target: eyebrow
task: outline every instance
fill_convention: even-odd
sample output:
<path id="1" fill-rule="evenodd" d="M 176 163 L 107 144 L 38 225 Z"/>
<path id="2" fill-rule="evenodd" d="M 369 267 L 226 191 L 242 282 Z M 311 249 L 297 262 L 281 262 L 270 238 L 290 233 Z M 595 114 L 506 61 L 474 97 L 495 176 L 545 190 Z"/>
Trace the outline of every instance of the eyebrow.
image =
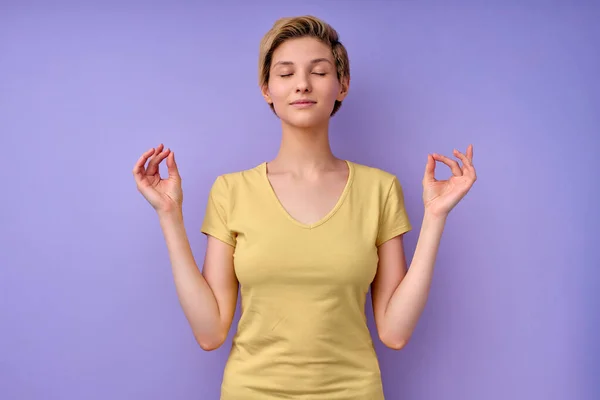
<path id="1" fill-rule="evenodd" d="M 326 58 L 316 58 L 318 59 L 314 59 L 309 63 L 314 64 L 322 62 L 326 62 L 330 64 L 332 64 L 331 61 Z M 279 61 L 272 66 L 274 67 L 278 65 L 293 65 L 294 63 L 290 61 Z"/>

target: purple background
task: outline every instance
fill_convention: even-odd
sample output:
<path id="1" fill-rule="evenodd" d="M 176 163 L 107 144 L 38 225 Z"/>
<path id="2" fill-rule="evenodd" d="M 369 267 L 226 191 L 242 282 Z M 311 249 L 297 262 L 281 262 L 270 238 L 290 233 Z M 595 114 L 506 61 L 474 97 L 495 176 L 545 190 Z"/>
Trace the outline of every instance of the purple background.
<path id="1" fill-rule="evenodd" d="M 382 347 L 376 338 L 387 399 L 499 400 L 510 399 L 600 399 L 599 201 L 598 155 L 600 116 L 600 6 L 591 2 L 488 2 L 484 5 L 464 2 L 316 2 L 202 5 L 191 2 L 99 2 L 75 5 L 2 1 L 0 8 L 0 128 L 3 164 L 0 191 L 0 397 L 4 399 L 217 399 L 230 341 L 215 352 L 203 352 L 195 342 L 176 297 L 166 248 L 155 213 L 136 190 L 130 170 L 141 152 L 161 142 L 175 150 L 184 182 L 186 224 L 196 260 L 201 264 L 206 240 L 199 231 L 210 184 L 218 174 L 252 167 L 276 154 L 279 143 L 279 123 L 262 99 L 257 86 L 258 42 L 277 17 L 310 13 L 322 17 L 338 30 L 351 55 L 351 93 L 332 123 L 332 147 L 338 156 L 396 173 L 404 186 L 409 214 L 416 228 L 406 237 L 407 257 L 412 258 L 422 218 L 421 183 L 427 152 L 450 153 L 473 142 L 479 181 L 447 221 L 428 305 L 409 345 L 399 353 Z M 440 165 L 438 176 L 447 178 L 449 169 Z"/>

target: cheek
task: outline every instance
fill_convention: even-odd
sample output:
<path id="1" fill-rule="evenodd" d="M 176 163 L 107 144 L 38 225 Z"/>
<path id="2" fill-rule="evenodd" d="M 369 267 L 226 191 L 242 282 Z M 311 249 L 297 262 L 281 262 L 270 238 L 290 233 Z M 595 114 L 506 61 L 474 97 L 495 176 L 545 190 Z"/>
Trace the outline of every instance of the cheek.
<path id="1" fill-rule="evenodd" d="M 326 86 L 323 88 L 323 92 L 327 98 L 331 101 L 335 101 L 338 95 L 340 90 L 340 86 L 337 81 L 333 81 L 335 82 L 328 82 Z"/>
<path id="2" fill-rule="evenodd" d="M 274 103 L 279 103 L 283 101 L 287 98 L 288 91 L 285 85 L 278 82 L 277 83 L 273 83 L 269 85 L 269 94 L 271 98 Z"/>
<path id="3" fill-rule="evenodd" d="M 289 92 L 284 85 L 278 83 L 269 85 L 269 95 L 271 99 L 275 112 L 279 117 L 283 116 L 285 112 L 288 100 L 288 96 Z"/>
<path id="4" fill-rule="evenodd" d="M 341 87 L 337 84 L 332 86 L 330 93 L 331 97 L 335 99 L 338 95 L 340 91 Z"/>
<path id="5" fill-rule="evenodd" d="M 333 75 L 329 75 L 324 79 L 315 80 L 315 86 L 318 85 L 320 92 L 328 96 L 336 96 L 340 88 L 340 85 L 337 79 Z"/>

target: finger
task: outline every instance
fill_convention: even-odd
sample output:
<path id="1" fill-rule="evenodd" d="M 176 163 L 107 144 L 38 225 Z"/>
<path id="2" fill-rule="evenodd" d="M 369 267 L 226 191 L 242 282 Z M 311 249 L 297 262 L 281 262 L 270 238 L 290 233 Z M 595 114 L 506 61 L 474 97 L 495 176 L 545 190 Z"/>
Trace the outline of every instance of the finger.
<path id="1" fill-rule="evenodd" d="M 169 155 L 170 151 L 168 148 L 159 153 L 156 153 L 149 163 L 148 166 L 146 173 L 148 175 L 154 175 L 158 173 L 159 171 L 159 164 Z"/>
<path id="2" fill-rule="evenodd" d="M 467 167 L 473 166 L 472 165 L 471 160 L 464 154 L 456 149 L 453 150 L 454 155 L 462 161 L 464 166 Z M 464 173 L 464 169 L 463 167 L 463 171 Z"/>
<path id="3" fill-rule="evenodd" d="M 155 158 L 163 151 L 164 146 L 161 142 L 155 149 L 154 147 L 154 151 L 153 155 L 148 163 L 147 170 L 150 169 L 150 168 L 154 163 Z"/>
<path id="4" fill-rule="evenodd" d="M 466 177 L 470 177 L 471 179 L 475 180 L 475 171 L 473 166 L 471 162 L 466 155 L 455 149 L 454 148 L 454 152 L 455 156 L 459 158 L 463 163 L 462 172 L 462 176 Z"/>
<path id="5" fill-rule="evenodd" d="M 423 181 L 424 183 L 429 182 L 435 182 L 435 161 L 430 153 L 427 156 L 427 160 Z"/>
<path id="6" fill-rule="evenodd" d="M 433 156 L 436 161 L 439 161 L 449 166 L 454 176 L 462 176 L 462 171 L 457 161 L 454 160 L 442 155 L 435 153 L 434 152 Z"/>
<path id="7" fill-rule="evenodd" d="M 476 172 L 472 162 L 472 158 L 470 159 L 468 155 L 465 155 L 459 151 L 455 149 L 454 151 L 456 156 L 462 160 L 464 165 L 463 170 L 463 176 L 467 176 L 472 178 L 474 182 L 476 179 Z M 470 148 L 471 155 L 472 157 L 472 145 L 471 145 L 466 149 L 468 153 Z"/>
<path id="8" fill-rule="evenodd" d="M 175 152 L 171 151 L 166 160 L 166 162 L 168 170 L 169 177 L 176 178 L 180 178 L 180 177 L 177 165 L 175 159 L 174 153 Z"/>
<path id="9" fill-rule="evenodd" d="M 135 164 L 132 172 L 133 172 L 134 176 L 136 180 L 137 181 L 142 178 L 145 172 L 145 167 L 144 167 L 146 162 L 151 155 L 154 154 L 155 149 L 151 148 L 141 155 L 140 157 Z"/>
<path id="10" fill-rule="evenodd" d="M 467 149 L 467 156 L 471 162 L 472 164 L 473 158 L 473 146 L 474 145 L 470 144 Z"/>

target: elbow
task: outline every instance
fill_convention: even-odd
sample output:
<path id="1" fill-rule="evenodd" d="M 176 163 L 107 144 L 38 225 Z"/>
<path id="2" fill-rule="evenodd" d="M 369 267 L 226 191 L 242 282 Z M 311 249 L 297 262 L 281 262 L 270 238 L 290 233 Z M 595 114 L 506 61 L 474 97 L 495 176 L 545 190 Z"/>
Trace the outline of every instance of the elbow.
<path id="1" fill-rule="evenodd" d="M 393 350 L 401 350 L 408 344 L 409 340 L 409 338 L 393 337 L 388 337 L 380 336 L 380 339 L 383 344 L 387 347 Z"/>
<path id="2" fill-rule="evenodd" d="M 204 351 L 212 351 L 216 350 L 221 347 L 225 340 L 225 338 L 219 337 L 215 337 L 211 338 L 203 337 L 196 336 L 195 338 L 197 342 Z"/>
<path id="3" fill-rule="evenodd" d="M 202 342 L 198 341 L 199 344 L 202 349 L 203 350 L 208 352 L 209 351 L 213 351 L 218 349 L 221 345 L 220 343 L 206 342 Z"/>
<path id="4" fill-rule="evenodd" d="M 405 347 L 408 342 L 408 340 L 399 340 L 401 341 L 397 341 L 385 343 L 386 346 L 391 349 L 396 351 L 401 350 Z"/>

